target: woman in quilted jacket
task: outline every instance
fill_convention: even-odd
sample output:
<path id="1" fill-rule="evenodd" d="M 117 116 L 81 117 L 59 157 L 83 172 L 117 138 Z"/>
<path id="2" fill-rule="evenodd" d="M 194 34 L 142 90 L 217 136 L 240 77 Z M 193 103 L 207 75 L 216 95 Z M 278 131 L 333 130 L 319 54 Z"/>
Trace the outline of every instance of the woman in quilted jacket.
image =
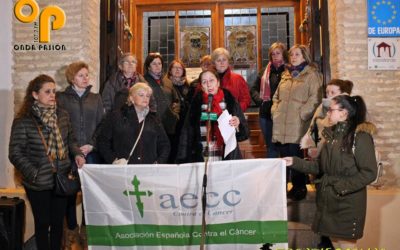
<path id="1" fill-rule="evenodd" d="M 79 169 L 86 161 L 74 138 L 68 113 L 56 107 L 56 84 L 53 78 L 47 75 L 39 75 L 29 83 L 22 106 L 13 122 L 9 147 L 9 160 L 21 174 L 24 188 L 32 209 L 35 227 L 35 234 L 37 249 L 45 250 L 60 249 L 63 230 L 63 221 L 66 210 L 67 196 L 58 196 L 53 192 L 54 180 L 54 172 L 66 174 L 71 170 L 71 163 L 69 155 L 72 155 Z"/>

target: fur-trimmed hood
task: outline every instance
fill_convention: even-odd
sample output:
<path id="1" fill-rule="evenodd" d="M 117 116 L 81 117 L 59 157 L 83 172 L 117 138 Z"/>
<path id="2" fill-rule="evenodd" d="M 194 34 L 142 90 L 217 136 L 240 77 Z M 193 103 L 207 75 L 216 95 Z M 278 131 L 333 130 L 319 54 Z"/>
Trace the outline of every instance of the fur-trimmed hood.
<path id="1" fill-rule="evenodd" d="M 376 134 L 377 130 L 376 126 L 373 123 L 369 122 L 364 122 L 360 124 L 357 127 L 355 132 L 357 133 L 360 132 L 365 132 L 371 134 L 372 136 Z"/>

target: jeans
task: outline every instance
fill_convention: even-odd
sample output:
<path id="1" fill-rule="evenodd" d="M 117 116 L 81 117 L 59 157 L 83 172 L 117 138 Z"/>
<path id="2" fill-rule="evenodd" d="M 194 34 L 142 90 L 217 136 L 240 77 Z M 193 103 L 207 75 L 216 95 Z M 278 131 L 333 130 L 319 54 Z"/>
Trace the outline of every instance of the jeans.
<path id="1" fill-rule="evenodd" d="M 264 140 L 267 146 L 267 153 L 266 157 L 269 158 L 277 158 L 279 157 L 279 153 L 274 144 L 273 142 L 272 144 L 272 133 L 273 121 L 264 117 L 259 117 L 259 119 L 260 127 L 264 137 Z"/>

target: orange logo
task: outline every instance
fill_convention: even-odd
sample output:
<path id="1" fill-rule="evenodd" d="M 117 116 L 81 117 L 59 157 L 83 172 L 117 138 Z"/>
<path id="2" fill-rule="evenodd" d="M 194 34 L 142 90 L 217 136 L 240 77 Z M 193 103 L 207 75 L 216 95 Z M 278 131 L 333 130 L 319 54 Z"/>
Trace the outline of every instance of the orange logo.
<path id="1" fill-rule="evenodd" d="M 50 30 L 57 30 L 62 28 L 65 24 L 66 20 L 66 16 L 64 10 L 57 6 L 52 5 L 45 7 L 41 12 L 38 3 L 34 0 L 18 0 L 14 7 L 14 12 L 15 16 L 20 22 L 25 23 L 32 23 L 39 15 L 39 42 L 44 43 L 50 42 Z M 31 10 L 30 15 L 25 15 L 22 11 L 25 6 L 28 6 Z"/>

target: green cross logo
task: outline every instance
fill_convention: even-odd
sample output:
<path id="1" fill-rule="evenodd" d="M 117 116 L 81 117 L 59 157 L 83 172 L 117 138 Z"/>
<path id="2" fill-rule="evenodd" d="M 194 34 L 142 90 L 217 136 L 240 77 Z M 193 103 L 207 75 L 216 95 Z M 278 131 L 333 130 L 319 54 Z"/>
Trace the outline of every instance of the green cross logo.
<path id="1" fill-rule="evenodd" d="M 136 197 L 137 203 L 136 201 L 136 205 L 142 218 L 143 218 L 144 209 L 144 205 L 142 201 L 141 200 L 141 196 L 146 196 L 150 197 L 153 193 L 150 191 L 139 191 L 139 188 L 140 182 L 135 174 L 134 178 L 131 183 L 133 184 L 134 190 L 132 191 L 125 190 L 123 193 L 124 195 L 129 196 L 131 195 Z"/>

